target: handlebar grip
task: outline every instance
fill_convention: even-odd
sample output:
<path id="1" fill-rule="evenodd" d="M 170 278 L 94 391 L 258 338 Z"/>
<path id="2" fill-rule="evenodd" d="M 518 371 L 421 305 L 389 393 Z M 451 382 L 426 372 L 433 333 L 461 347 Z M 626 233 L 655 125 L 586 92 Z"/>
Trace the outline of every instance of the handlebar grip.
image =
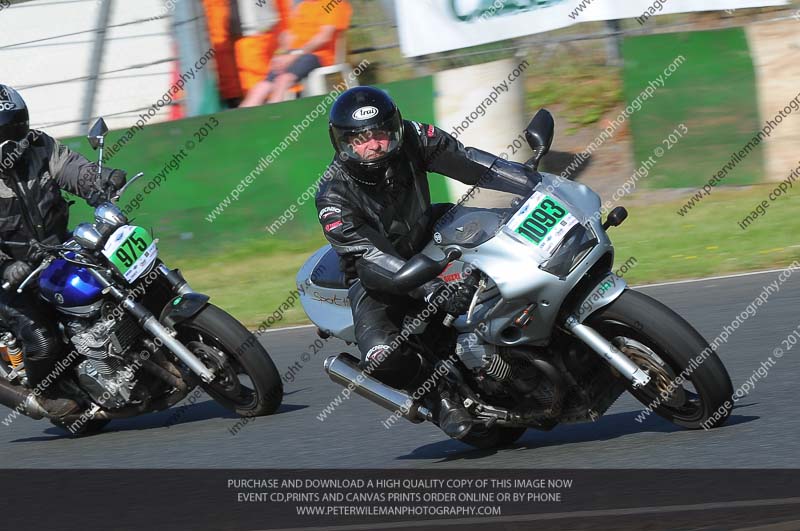
<path id="1" fill-rule="evenodd" d="M 6 291 L 9 291 L 11 288 L 11 284 L 7 281 L 2 284 L 2 289 Z"/>

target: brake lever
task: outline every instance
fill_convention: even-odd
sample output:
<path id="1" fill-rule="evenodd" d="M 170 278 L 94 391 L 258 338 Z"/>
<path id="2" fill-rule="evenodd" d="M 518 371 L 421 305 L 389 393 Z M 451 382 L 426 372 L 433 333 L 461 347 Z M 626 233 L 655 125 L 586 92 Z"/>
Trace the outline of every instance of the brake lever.
<path id="1" fill-rule="evenodd" d="M 129 186 L 134 182 L 144 175 L 144 172 L 139 172 L 134 176 L 126 182 L 124 186 L 115 192 L 109 199 L 112 203 L 116 204 L 117 202 L 124 193 Z"/>
<path id="2" fill-rule="evenodd" d="M 27 278 L 20 284 L 16 291 L 19 294 L 21 294 L 29 282 L 37 275 L 42 271 L 48 267 L 52 263 L 53 259 L 52 257 L 48 257 L 35 269 L 31 272 Z M 6 287 L 7 282 L 2 286 L 6 289 L 5 285 Z"/>
<path id="3" fill-rule="evenodd" d="M 484 278 L 481 278 L 478 284 L 478 286 L 474 294 L 467 314 L 466 321 L 466 325 L 471 325 L 478 299 L 482 295 L 486 288 L 487 284 Z"/>

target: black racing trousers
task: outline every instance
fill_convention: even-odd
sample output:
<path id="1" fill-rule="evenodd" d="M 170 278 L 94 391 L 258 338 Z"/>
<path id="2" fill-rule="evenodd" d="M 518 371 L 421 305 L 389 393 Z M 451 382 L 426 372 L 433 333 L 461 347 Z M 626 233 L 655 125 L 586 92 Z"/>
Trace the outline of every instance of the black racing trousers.
<path id="1" fill-rule="evenodd" d="M 359 280 L 348 289 L 354 321 L 354 333 L 361 355 L 361 368 L 365 369 L 370 366 L 370 362 L 385 351 L 385 359 L 371 370 L 370 375 L 389 386 L 413 392 L 426 376 L 426 365 L 417 354 L 404 343 L 399 341 L 405 315 L 413 316 L 424 307 L 420 302 L 408 297 L 387 295 L 381 298 L 368 294 L 361 285 Z M 450 202 L 431 205 L 431 222 L 427 232 L 432 234 L 438 220 L 454 205 Z M 394 350 L 390 347 L 394 344 L 400 344 Z"/>
<path id="2" fill-rule="evenodd" d="M 13 333 L 16 337 L 23 352 L 25 368 L 30 388 L 34 388 L 47 377 L 59 359 L 62 351 L 61 344 L 58 338 L 54 310 L 48 306 L 35 295 L 29 292 L 24 294 L 10 293 L 0 289 L 0 327 Z M 48 394 L 46 388 L 43 393 Z"/>
<path id="3" fill-rule="evenodd" d="M 361 355 L 360 368 L 365 369 L 371 366 L 373 361 L 383 356 L 383 361 L 375 365 L 369 375 L 394 388 L 408 390 L 418 381 L 423 368 L 419 355 L 406 344 L 400 341 L 400 334 L 405 316 L 413 313 L 420 303 L 408 297 L 397 296 L 387 300 L 379 300 L 366 292 L 358 280 L 349 290 L 349 294 L 354 322 L 354 333 Z"/>

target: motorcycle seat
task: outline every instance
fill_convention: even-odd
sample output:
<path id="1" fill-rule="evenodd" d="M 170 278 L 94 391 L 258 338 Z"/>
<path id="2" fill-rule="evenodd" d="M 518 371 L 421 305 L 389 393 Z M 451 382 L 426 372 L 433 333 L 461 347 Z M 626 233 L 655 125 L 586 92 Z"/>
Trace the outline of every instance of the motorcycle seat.
<path id="1" fill-rule="evenodd" d="M 311 276 L 312 282 L 317 286 L 334 289 L 347 289 L 348 287 L 345 281 L 345 274 L 341 270 L 339 256 L 333 248 L 329 248 L 322 256 L 313 270 Z"/>

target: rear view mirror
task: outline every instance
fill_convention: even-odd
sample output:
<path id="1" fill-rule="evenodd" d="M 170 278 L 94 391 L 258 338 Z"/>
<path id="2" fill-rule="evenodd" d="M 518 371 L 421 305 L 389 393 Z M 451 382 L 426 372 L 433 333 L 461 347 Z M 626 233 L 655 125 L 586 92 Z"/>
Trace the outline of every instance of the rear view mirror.
<path id="1" fill-rule="evenodd" d="M 610 227 L 616 227 L 622 224 L 628 216 L 628 212 L 624 207 L 618 206 L 613 209 L 608 215 L 607 219 L 602 225 L 604 230 L 606 230 Z"/>
<path id="2" fill-rule="evenodd" d="M 98 149 L 102 143 L 102 139 L 108 131 L 108 128 L 103 118 L 99 118 L 91 128 L 87 137 L 92 148 L 94 149 Z"/>
<path id="3" fill-rule="evenodd" d="M 554 120 L 552 114 L 545 109 L 541 109 L 535 115 L 525 130 L 525 136 L 528 143 L 534 152 L 533 157 L 526 163 L 533 167 L 533 169 L 537 169 L 542 158 L 549 152 L 554 136 Z"/>

